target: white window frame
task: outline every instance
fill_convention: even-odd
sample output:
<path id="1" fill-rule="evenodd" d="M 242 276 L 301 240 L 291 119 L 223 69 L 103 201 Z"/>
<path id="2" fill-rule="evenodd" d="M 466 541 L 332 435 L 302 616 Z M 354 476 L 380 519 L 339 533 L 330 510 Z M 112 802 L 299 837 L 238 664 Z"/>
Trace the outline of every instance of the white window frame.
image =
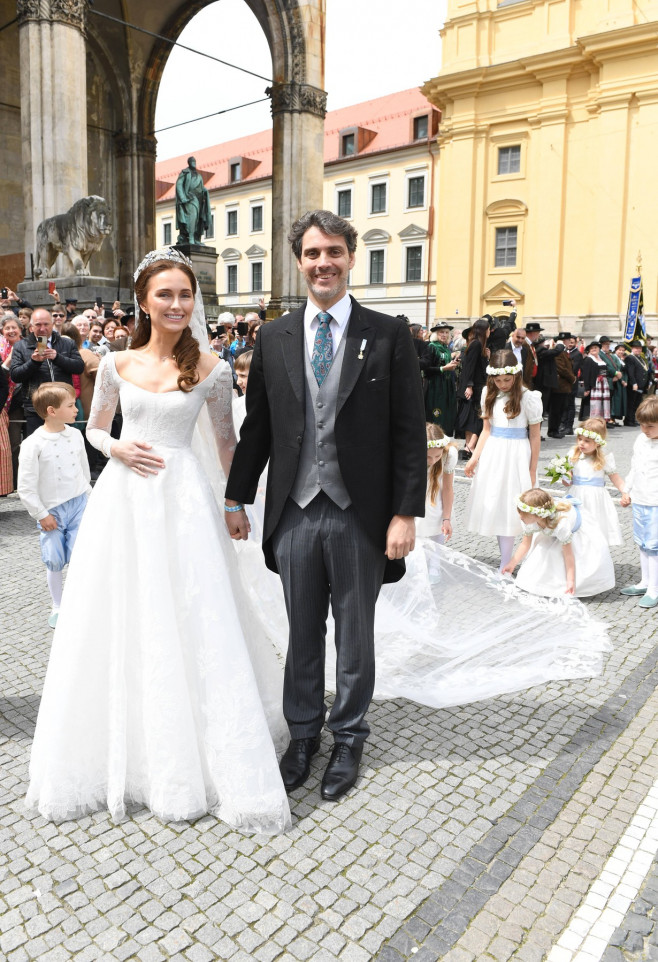
<path id="1" fill-rule="evenodd" d="M 239 263 L 236 261 L 232 261 L 225 264 L 225 289 L 227 294 L 239 294 Z M 235 267 L 236 271 L 236 290 L 231 292 L 230 288 L 229 277 L 231 267 Z"/>
<path id="2" fill-rule="evenodd" d="M 163 246 L 169 246 L 174 243 L 174 223 L 173 216 L 165 218 L 161 221 L 162 229 L 162 238 Z M 166 241 L 165 236 L 165 226 L 169 226 L 171 229 L 171 239 L 168 241 Z"/>
<path id="3" fill-rule="evenodd" d="M 211 207 L 210 211 L 212 220 L 213 228 L 213 235 L 205 234 L 203 238 L 213 240 L 216 238 L 217 230 L 217 212 L 215 207 Z"/>
<path id="4" fill-rule="evenodd" d="M 368 185 L 368 217 L 383 217 L 388 216 L 390 203 L 390 179 L 387 173 L 382 175 L 374 175 L 369 178 Z M 384 210 L 375 212 L 372 210 L 373 192 L 373 187 L 384 184 L 386 188 L 386 202 Z"/>
<path id="5" fill-rule="evenodd" d="M 236 203 L 225 206 L 225 234 L 226 238 L 239 236 L 240 230 L 239 204 Z M 229 233 L 229 214 L 233 213 L 234 211 L 236 215 L 236 229 L 235 233 Z"/>
<path id="6" fill-rule="evenodd" d="M 413 212 L 427 210 L 428 206 L 428 169 L 427 164 L 415 167 L 405 168 L 404 199 L 404 208 L 405 212 Z M 409 206 L 409 198 L 410 180 L 413 178 L 420 178 L 422 176 L 424 180 L 424 202 L 422 206 Z"/>
<path id="7" fill-rule="evenodd" d="M 337 215 L 342 217 L 346 220 L 351 221 L 354 217 L 354 181 L 352 180 L 348 182 L 339 182 L 334 185 L 334 209 Z M 350 202 L 351 212 L 349 218 L 339 213 L 339 194 L 349 191 L 350 195 Z"/>
<path id="8" fill-rule="evenodd" d="M 250 289 L 252 293 L 261 293 L 265 290 L 264 267 L 264 261 L 261 259 L 250 260 Z M 254 288 L 253 283 L 254 265 L 259 265 L 261 269 L 261 285 L 260 289 Z"/>
<path id="9" fill-rule="evenodd" d="M 493 238 L 493 259 L 492 270 L 496 272 L 514 271 L 515 272 L 519 271 L 520 265 L 520 260 L 519 251 L 521 239 L 521 231 L 518 223 L 499 223 L 494 225 Z M 496 243 L 498 230 L 509 230 L 516 229 L 516 255 L 514 264 L 496 265 L 496 259 L 497 247 Z"/>
<path id="10" fill-rule="evenodd" d="M 249 234 L 261 234 L 265 233 L 265 197 L 260 197 L 250 200 L 249 219 Z M 261 208 L 262 225 L 260 229 L 253 229 L 253 209 L 258 207 Z"/>
<path id="11" fill-rule="evenodd" d="M 416 239 L 412 238 L 402 244 L 401 279 L 402 283 L 411 285 L 424 283 L 427 274 L 426 253 L 426 240 L 421 238 Z M 413 247 L 421 247 L 421 276 L 419 280 L 407 280 L 407 250 Z"/>
<path id="12" fill-rule="evenodd" d="M 386 284 L 387 270 L 387 251 L 386 247 L 378 245 L 375 245 L 368 247 L 367 272 L 367 285 L 380 287 Z M 379 252 L 383 253 L 383 276 L 382 281 L 373 281 L 371 273 L 371 256 L 373 252 Z"/>

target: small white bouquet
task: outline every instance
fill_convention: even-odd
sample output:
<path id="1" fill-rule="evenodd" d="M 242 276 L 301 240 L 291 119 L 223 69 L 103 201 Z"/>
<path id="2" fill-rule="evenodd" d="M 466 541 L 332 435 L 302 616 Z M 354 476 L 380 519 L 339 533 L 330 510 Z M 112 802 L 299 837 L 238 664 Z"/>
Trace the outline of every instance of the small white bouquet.
<path id="1" fill-rule="evenodd" d="M 571 483 L 573 468 L 574 466 L 568 456 L 555 455 L 544 472 L 552 485 L 560 481 L 566 484 Z"/>

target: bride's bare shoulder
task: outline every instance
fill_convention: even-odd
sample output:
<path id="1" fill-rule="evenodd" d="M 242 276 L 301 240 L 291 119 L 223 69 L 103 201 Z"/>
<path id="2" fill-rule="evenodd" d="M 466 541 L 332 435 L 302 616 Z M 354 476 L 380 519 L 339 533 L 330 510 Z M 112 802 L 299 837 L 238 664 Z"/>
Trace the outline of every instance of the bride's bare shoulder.
<path id="1" fill-rule="evenodd" d="M 220 362 L 220 359 L 214 354 L 202 352 L 197 363 L 197 368 L 199 375 L 202 380 L 209 376 L 209 375 Z"/>

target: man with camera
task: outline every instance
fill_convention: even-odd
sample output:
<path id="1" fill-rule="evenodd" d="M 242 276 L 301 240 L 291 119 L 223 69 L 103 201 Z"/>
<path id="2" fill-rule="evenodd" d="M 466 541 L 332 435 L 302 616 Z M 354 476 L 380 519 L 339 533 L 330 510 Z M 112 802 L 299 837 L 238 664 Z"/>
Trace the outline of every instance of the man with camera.
<path id="1" fill-rule="evenodd" d="M 72 384 L 72 374 L 81 374 L 84 370 L 84 363 L 73 341 L 60 335 L 53 330 L 53 319 L 49 311 L 44 308 L 36 308 L 33 313 L 27 338 L 16 343 L 12 352 L 10 372 L 11 380 L 23 384 L 24 408 L 26 436 L 31 434 L 44 423 L 32 406 L 31 398 L 38 385 L 48 381 L 56 381 Z"/>

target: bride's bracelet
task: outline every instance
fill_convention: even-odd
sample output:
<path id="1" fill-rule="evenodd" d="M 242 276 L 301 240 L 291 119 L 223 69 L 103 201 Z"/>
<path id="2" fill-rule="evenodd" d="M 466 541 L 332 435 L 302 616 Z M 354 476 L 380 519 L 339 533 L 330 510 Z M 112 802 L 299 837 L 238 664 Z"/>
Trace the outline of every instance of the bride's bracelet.
<path id="1" fill-rule="evenodd" d="M 101 447 L 101 451 L 104 456 L 109 459 L 111 458 L 111 451 L 112 437 L 108 436 L 102 440 Z"/>
<path id="2" fill-rule="evenodd" d="M 233 513 L 245 510 L 244 509 L 244 505 L 238 504 L 234 506 L 230 506 L 224 505 L 224 511 L 228 513 Z"/>

